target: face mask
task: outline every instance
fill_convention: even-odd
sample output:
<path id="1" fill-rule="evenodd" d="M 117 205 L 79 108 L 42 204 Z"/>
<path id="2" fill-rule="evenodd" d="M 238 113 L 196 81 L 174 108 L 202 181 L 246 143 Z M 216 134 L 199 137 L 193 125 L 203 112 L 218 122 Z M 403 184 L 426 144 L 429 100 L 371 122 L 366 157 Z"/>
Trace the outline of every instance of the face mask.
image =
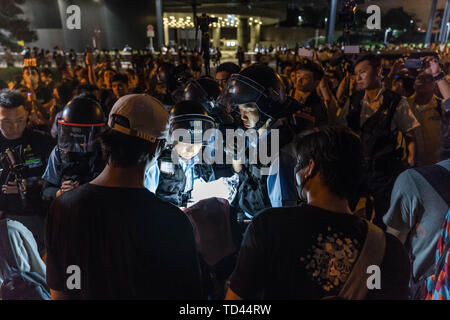
<path id="1" fill-rule="evenodd" d="M 296 178 L 296 187 L 298 196 L 301 201 L 306 203 L 307 201 L 306 197 L 303 196 L 303 189 L 306 184 L 309 180 L 315 176 L 315 173 L 312 173 L 311 175 L 304 179 L 306 180 L 302 181 L 299 179 L 300 180 L 300 184 L 297 183 L 297 177 Z M 296 167 L 296 176 L 301 169 L 298 167 Z"/>

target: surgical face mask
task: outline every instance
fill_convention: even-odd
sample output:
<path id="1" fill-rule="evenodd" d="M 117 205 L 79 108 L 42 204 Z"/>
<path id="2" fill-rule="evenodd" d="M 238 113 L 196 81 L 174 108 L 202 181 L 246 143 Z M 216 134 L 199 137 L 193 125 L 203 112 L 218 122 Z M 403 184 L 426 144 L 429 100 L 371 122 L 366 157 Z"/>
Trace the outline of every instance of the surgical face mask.
<path id="1" fill-rule="evenodd" d="M 304 179 L 304 181 L 301 181 L 301 175 L 299 171 L 303 169 L 304 168 L 300 168 L 300 166 L 296 166 L 295 170 L 296 174 L 296 187 L 298 196 L 301 201 L 307 203 L 307 198 L 303 196 L 303 191 L 304 187 L 309 180 L 315 176 L 315 174 L 314 172 L 309 176 Z"/>
<path id="2" fill-rule="evenodd" d="M 159 157 L 161 153 L 165 146 L 166 142 L 165 140 L 158 140 L 158 145 L 156 149 L 153 157 L 148 159 L 145 168 L 145 172 L 147 172 L 149 168 L 153 167 L 156 164 Z"/>

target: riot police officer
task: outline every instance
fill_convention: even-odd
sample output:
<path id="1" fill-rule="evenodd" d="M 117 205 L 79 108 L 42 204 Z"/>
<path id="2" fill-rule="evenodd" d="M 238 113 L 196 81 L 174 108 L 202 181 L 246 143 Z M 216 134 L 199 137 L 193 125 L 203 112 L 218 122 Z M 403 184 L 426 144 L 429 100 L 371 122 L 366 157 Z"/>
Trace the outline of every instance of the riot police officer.
<path id="1" fill-rule="evenodd" d="M 105 127 L 105 118 L 100 104 L 95 100 L 87 95 L 79 95 L 72 100 L 64 107 L 61 117 L 57 120 L 58 126 L 58 141 L 57 145 L 53 150 L 50 156 L 47 167 L 42 177 L 45 181 L 42 194 L 43 200 L 52 200 L 66 192 L 92 180 L 103 170 L 105 164 L 102 158 L 100 147 L 96 139 Z"/>
<path id="2" fill-rule="evenodd" d="M 215 124 L 214 120 L 198 101 L 181 101 L 170 110 L 169 135 L 172 139 L 169 146 L 162 152 L 157 162 L 150 170 L 146 172 L 145 186 L 158 196 L 180 207 L 186 207 L 191 196 L 195 181 L 200 179 L 205 182 L 209 182 L 215 180 L 215 175 L 211 164 L 200 162 L 204 148 L 211 142 L 209 141 L 203 141 L 204 133 L 208 130 L 215 130 Z M 177 129 L 182 129 L 181 134 L 185 133 L 185 136 L 178 136 Z"/>
<path id="3" fill-rule="evenodd" d="M 239 174 L 239 185 L 238 194 L 233 205 L 238 207 L 242 210 L 246 217 L 251 219 L 256 213 L 263 209 L 271 206 L 275 207 L 295 205 L 297 201 L 296 187 L 293 172 L 295 165 L 295 158 L 289 150 L 288 145 L 294 138 L 295 133 L 312 126 L 311 122 L 305 117 L 300 121 L 295 122 L 293 115 L 301 113 L 303 107 L 291 98 L 287 97 L 284 84 L 280 76 L 269 67 L 264 65 L 253 65 L 230 77 L 218 100 L 226 109 L 230 113 L 238 112 L 240 116 L 237 125 L 247 130 L 252 129 L 256 130 L 258 139 L 255 146 L 255 141 L 246 141 L 246 148 L 257 147 L 262 143 L 266 143 L 271 153 L 271 164 L 251 163 L 246 158 L 244 163 L 234 163 L 233 167 Z M 279 140 L 275 141 L 278 146 L 271 144 L 274 128 L 278 130 Z"/>
<path id="4" fill-rule="evenodd" d="M 228 113 L 217 103 L 217 99 L 221 93 L 221 88 L 217 82 L 208 78 L 199 78 L 201 79 L 189 81 L 184 88 L 183 93 L 180 100 L 193 100 L 199 102 L 216 122 L 219 130 L 223 133 L 226 128 L 231 128 L 234 122 L 234 118 Z"/>

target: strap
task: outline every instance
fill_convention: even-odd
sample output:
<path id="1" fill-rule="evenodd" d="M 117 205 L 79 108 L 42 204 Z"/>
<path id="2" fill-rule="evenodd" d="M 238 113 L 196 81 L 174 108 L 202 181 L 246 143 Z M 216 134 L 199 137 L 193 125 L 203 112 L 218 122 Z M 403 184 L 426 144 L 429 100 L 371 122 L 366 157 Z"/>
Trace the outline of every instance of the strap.
<path id="1" fill-rule="evenodd" d="M 450 172 L 445 168 L 439 165 L 432 165 L 430 166 L 418 167 L 414 169 L 424 177 L 433 188 L 440 196 L 446 204 L 450 207 Z"/>
<path id="2" fill-rule="evenodd" d="M 11 268 L 17 268 L 17 264 L 16 259 L 12 250 L 8 233 L 8 229 L 7 225 L 8 219 L 0 219 L 0 271 L 5 279 L 9 273 Z"/>
<path id="3" fill-rule="evenodd" d="M 388 114 L 387 129 L 389 129 L 390 131 L 392 121 L 396 110 L 402 98 L 402 96 L 395 93 L 391 91 L 386 90 L 383 95 L 383 100 L 382 105 L 379 109 L 378 111 L 382 111 L 386 109 L 388 110 Z"/>
<path id="4" fill-rule="evenodd" d="M 437 263 L 434 267 L 435 267 L 434 272 L 434 277 L 433 281 L 431 285 L 431 290 L 429 291 L 433 296 L 435 291 L 437 283 L 439 280 L 439 276 L 444 266 L 445 260 L 450 249 L 450 235 L 445 233 L 445 232 L 448 228 L 448 224 L 450 224 L 450 210 L 449 210 L 444 221 L 444 223 L 442 227 L 441 238 L 442 236 L 445 240 L 444 247 Z"/>
<path id="5" fill-rule="evenodd" d="M 366 282 L 361 280 L 367 278 L 367 268 L 372 265 L 380 266 L 383 260 L 385 252 L 386 241 L 384 232 L 378 227 L 365 219 L 368 226 L 368 232 L 361 252 L 349 276 L 338 295 L 338 297 L 350 300 L 361 300 L 365 298 L 368 290 Z"/>

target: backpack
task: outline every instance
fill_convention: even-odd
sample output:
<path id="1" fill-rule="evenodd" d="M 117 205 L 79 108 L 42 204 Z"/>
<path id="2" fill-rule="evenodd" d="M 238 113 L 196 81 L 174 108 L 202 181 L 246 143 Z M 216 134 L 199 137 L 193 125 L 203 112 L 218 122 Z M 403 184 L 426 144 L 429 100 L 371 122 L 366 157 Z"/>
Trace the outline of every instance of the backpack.
<path id="1" fill-rule="evenodd" d="M 0 271 L 3 278 L 3 282 L 0 287 L 0 300 L 50 300 L 50 293 L 45 278 L 35 272 L 29 272 L 20 270 L 10 244 L 7 225 L 8 219 L 2 219 L 0 222 Z"/>
<path id="2" fill-rule="evenodd" d="M 427 300 L 450 300 L 450 272 L 449 268 L 450 260 L 449 258 L 450 254 L 450 172 L 441 166 L 437 165 L 433 165 L 414 169 L 418 172 L 428 181 L 433 188 L 447 204 L 449 208 L 447 212 L 437 245 L 435 263 L 430 272 L 428 272 L 423 282 L 423 288 L 419 292 L 420 296 L 416 295 L 416 298 L 421 298 Z"/>

